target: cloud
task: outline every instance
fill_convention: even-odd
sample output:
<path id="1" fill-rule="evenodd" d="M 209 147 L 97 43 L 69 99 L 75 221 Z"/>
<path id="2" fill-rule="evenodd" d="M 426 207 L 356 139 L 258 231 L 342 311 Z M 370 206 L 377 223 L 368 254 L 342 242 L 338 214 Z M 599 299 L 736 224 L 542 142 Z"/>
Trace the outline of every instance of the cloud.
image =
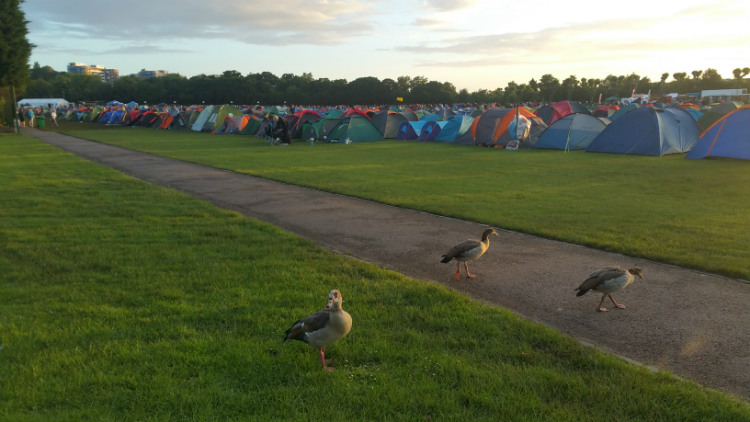
<path id="1" fill-rule="evenodd" d="M 623 21 L 619 19 L 593 20 L 584 24 L 571 24 L 545 28 L 534 31 L 462 36 L 454 34 L 445 34 L 439 39 L 393 47 L 398 51 L 411 53 L 419 66 L 434 67 L 463 67 L 509 65 L 555 65 L 568 62 L 595 63 L 602 61 L 650 58 L 659 59 L 659 53 L 689 52 L 720 47 L 741 47 L 750 41 L 750 35 L 739 36 L 720 29 L 727 25 L 727 9 L 717 8 L 707 13 L 704 7 L 695 7 L 680 11 L 671 18 L 646 18 Z M 702 33 L 711 33 L 711 37 L 701 36 L 690 25 L 699 20 Z M 748 15 L 740 15 L 737 24 Z"/>
<path id="2" fill-rule="evenodd" d="M 72 7 L 70 3 L 56 0 L 34 0 L 33 13 L 27 12 L 30 30 L 55 36 L 84 39 L 91 38 L 128 42 L 135 40 L 160 40 L 166 37 L 184 40 L 214 38 L 232 39 L 252 44 L 258 43 L 282 45 L 297 44 L 337 44 L 346 42 L 347 37 L 368 35 L 375 29 L 372 20 L 379 15 L 370 12 L 373 7 L 371 3 L 359 0 L 289 0 L 282 2 L 267 2 L 259 6 L 253 2 L 241 2 L 190 0 L 183 0 L 178 3 L 168 2 L 150 2 L 146 8 L 142 3 L 133 6 L 98 4 L 87 8 Z"/>

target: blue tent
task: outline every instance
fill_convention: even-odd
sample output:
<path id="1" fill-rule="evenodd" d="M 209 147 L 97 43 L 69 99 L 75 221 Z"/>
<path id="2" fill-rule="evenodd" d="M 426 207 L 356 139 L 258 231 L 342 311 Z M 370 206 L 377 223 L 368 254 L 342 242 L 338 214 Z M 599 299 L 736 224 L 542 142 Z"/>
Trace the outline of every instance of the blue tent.
<path id="1" fill-rule="evenodd" d="M 416 140 L 421 132 L 422 129 L 427 122 L 428 121 L 422 120 L 417 121 L 407 121 L 403 122 L 399 125 L 399 129 L 396 138 L 398 140 Z"/>
<path id="2" fill-rule="evenodd" d="M 704 113 L 699 110 L 692 108 L 683 109 L 690 114 L 696 122 L 701 118 L 703 114 Z"/>
<path id="3" fill-rule="evenodd" d="M 586 152 L 602 152 L 660 156 L 662 155 L 687 152 L 698 142 L 698 127 L 690 114 L 679 108 L 672 107 L 663 109 L 652 107 L 642 107 L 626 113 L 606 127 L 586 148 Z"/>
<path id="4" fill-rule="evenodd" d="M 724 157 L 750 160 L 750 106 L 745 106 L 723 116 L 712 125 L 700 136 L 699 140 L 692 150 L 686 154 L 686 158 Z"/>
<path id="5" fill-rule="evenodd" d="M 427 121 L 423 127 L 417 139 L 417 140 L 421 142 L 430 141 L 435 141 L 437 136 L 441 132 L 442 128 L 448 121 Z"/>
<path id="6" fill-rule="evenodd" d="M 448 120 L 444 126 L 443 126 L 435 139 L 437 141 L 453 142 L 458 138 L 470 130 L 474 118 L 469 115 L 456 115 Z"/>
<path id="7" fill-rule="evenodd" d="M 607 126 L 602 120 L 589 114 L 574 113 L 576 114 L 569 114 L 553 122 L 552 125 L 546 128 L 534 145 L 534 148 L 558 149 L 568 151 L 585 149 Z"/>

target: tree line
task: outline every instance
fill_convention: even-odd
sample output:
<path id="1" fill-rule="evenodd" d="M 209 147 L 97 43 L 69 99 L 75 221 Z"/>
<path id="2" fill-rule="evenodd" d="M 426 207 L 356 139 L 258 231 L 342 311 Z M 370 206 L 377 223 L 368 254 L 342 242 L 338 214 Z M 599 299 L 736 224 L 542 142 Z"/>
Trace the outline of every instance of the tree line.
<path id="1" fill-rule="evenodd" d="M 326 106 L 337 105 L 366 105 L 396 104 L 399 97 L 406 104 L 452 104 L 459 103 L 482 104 L 516 104 L 525 102 L 550 103 L 561 100 L 573 100 L 585 103 L 597 103 L 601 94 L 602 101 L 611 97 L 629 97 L 634 90 L 638 93 L 651 92 L 651 98 L 659 98 L 670 93 L 690 93 L 708 89 L 750 88 L 750 81 L 745 78 L 750 72 L 748 67 L 734 69 L 732 78 L 724 78 L 715 69 L 709 68 L 703 71 L 664 73 L 658 82 L 634 73 L 624 76 L 609 75 L 604 79 L 568 77 L 561 81 L 550 73 L 524 83 L 509 82 L 506 87 L 492 90 L 482 89 L 472 92 L 465 89 L 457 90 L 453 83 L 432 81 L 422 76 L 400 76 L 395 79 L 370 77 L 362 77 L 349 81 L 342 79 L 314 78 L 309 72 L 298 75 L 287 73 L 279 77 L 269 72 L 243 74 L 234 70 L 228 70 L 219 75 L 198 75 L 189 78 L 176 74 L 153 78 L 144 78 L 133 75 L 122 76 L 113 83 L 104 83 L 98 76 L 57 72 L 52 67 L 35 64 L 28 69 L 30 78 L 22 96 L 29 98 L 64 98 L 71 102 L 120 100 L 126 102 L 131 100 L 143 104 L 171 103 L 182 104 L 297 104 Z"/>

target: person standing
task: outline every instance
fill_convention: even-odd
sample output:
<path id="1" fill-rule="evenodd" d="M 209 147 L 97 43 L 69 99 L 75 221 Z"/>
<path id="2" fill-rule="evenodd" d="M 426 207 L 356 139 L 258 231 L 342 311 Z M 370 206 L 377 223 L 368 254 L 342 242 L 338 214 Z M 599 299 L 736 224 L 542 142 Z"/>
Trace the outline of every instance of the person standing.
<path id="1" fill-rule="evenodd" d="M 26 110 L 26 118 L 29 127 L 33 127 L 34 119 L 34 112 L 32 108 L 31 107 L 27 109 Z"/>
<path id="2" fill-rule="evenodd" d="M 53 107 L 49 109 L 49 111 L 51 120 L 54 125 L 55 126 L 59 126 L 56 119 L 57 119 L 57 112 L 55 107 Z"/>

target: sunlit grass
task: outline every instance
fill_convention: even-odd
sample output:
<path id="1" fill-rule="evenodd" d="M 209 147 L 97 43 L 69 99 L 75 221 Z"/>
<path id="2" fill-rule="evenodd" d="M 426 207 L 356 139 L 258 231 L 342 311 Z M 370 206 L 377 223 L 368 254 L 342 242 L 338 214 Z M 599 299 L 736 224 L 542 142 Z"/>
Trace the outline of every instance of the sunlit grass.
<path id="1" fill-rule="evenodd" d="M 749 280 L 750 226 L 747 222 L 747 211 L 750 207 L 750 163 L 740 160 L 686 160 L 683 154 L 659 157 L 538 150 L 510 151 L 443 144 L 390 141 L 355 144 L 310 144 L 298 142 L 289 147 L 269 147 L 259 138 L 248 136 L 227 136 L 138 128 L 104 128 L 93 123 L 80 127 L 70 123 L 64 130 L 77 136 L 267 178 L 478 222 L 508 229 Z"/>
<path id="2" fill-rule="evenodd" d="M 509 312 L 477 303 L 437 285 L 422 283 L 362 262 L 336 255 L 271 226 L 214 207 L 171 190 L 147 184 L 24 137 L 0 136 L 0 284 L 0 358 L 0 420 L 331 420 L 335 421 L 492 420 L 749 420 L 750 405 L 663 373 L 654 373 L 602 354 L 552 330 L 518 318 Z M 327 349 L 337 372 L 321 371 L 313 349 L 299 342 L 282 342 L 283 331 L 296 319 L 322 307 L 331 287 L 342 289 L 345 308 L 355 317 L 351 335 Z"/>

